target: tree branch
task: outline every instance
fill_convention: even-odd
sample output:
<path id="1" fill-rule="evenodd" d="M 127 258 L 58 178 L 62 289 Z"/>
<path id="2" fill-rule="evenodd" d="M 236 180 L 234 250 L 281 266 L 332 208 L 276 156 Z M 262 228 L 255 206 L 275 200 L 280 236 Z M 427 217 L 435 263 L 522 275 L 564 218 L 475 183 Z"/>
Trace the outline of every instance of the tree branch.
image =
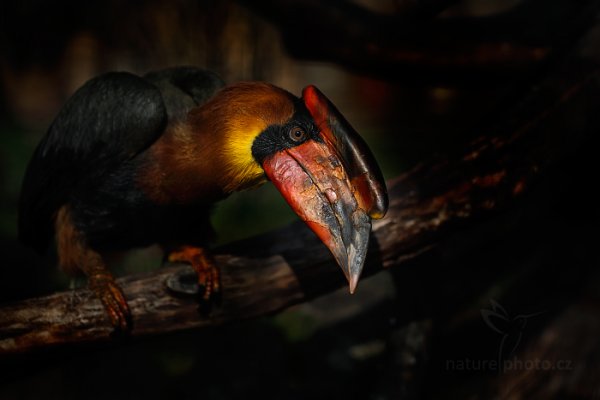
<path id="1" fill-rule="evenodd" d="M 415 81 L 420 79 L 430 82 L 451 82 L 500 84 L 497 78 L 506 77 L 514 78 L 515 72 L 533 71 L 577 40 L 594 21 L 600 3 L 594 0 L 576 2 L 561 0 L 550 2 L 543 0 L 526 0 L 510 11 L 486 17 L 464 17 L 432 18 L 454 2 L 453 1 L 435 0 L 394 15 L 376 13 L 348 1 L 321 2 L 314 0 L 239 0 L 245 6 L 262 15 L 278 28 L 290 53 L 297 58 L 337 63 L 351 69 L 386 79 Z"/>

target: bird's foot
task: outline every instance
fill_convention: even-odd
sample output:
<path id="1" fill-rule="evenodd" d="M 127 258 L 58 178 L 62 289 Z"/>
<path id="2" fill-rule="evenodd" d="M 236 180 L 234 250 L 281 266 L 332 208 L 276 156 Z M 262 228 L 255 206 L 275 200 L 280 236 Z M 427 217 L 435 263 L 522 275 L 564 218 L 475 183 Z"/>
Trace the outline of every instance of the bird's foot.
<path id="1" fill-rule="evenodd" d="M 112 275 L 103 273 L 100 273 L 89 276 L 89 287 L 98 297 L 101 301 L 117 334 L 129 333 L 131 331 L 132 323 L 131 313 L 126 300 L 120 288 L 115 281 Z"/>
<path id="2" fill-rule="evenodd" d="M 169 253 L 167 260 L 170 262 L 182 262 L 189 263 L 197 274 L 198 291 L 198 295 L 200 299 L 200 311 L 204 313 L 210 312 L 211 305 L 220 300 L 220 272 L 211 255 L 203 248 L 192 246 L 183 246 Z"/>

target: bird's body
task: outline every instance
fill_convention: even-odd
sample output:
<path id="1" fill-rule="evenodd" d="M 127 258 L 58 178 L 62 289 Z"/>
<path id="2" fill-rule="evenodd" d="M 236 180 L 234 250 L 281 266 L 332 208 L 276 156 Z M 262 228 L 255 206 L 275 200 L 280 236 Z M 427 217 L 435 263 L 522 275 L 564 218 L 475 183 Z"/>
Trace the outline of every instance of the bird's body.
<path id="1" fill-rule="evenodd" d="M 155 167 L 156 161 L 152 156 L 156 142 L 166 142 L 175 126 L 185 123 L 187 111 L 198 104 L 180 88 L 177 96 L 178 87 L 162 79 L 156 88 L 146 79 L 126 73 L 109 73 L 89 82 L 74 95 L 55 120 L 46 136 L 38 147 L 29 167 L 22 189 L 20 207 L 20 233 L 22 240 L 41 250 L 48 245 L 54 233 L 55 216 L 62 207 L 67 207 L 72 221 L 86 236 L 90 245 L 99 250 L 119 250 L 161 242 L 163 236 L 167 238 L 187 236 L 186 223 L 195 231 L 207 223 L 207 215 L 198 216 L 199 205 L 208 206 L 219 196 L 206 193 L 193 208 L 197 211 L 186 213 L 182 203 L 174 207 L 166 202 L 159 203 L 152 201 L 142 187 L 144 180 L 143 173 Z M 216 77 L 211 80 L 205 79 L 204 96 L 199 96 L 200 101 L 207 101 L 221 85 Z M 105 118 L 111 118 L 112 131 L 107 131 L 103 125 Z M 171 99 L 168 108 L 158 87 Z M 195 71 L 197 77 L 212 76 L 203 71 Z M 138 126 L 138 120 L 146 123 Z M 106 98 L 113 104 L 107 104 Z"/>
<path id="2" fill-rule="evenodd" d="M 104 263 L 105 253 L 158 243 L 165 247 L 169 260 L 190 262 L 198 272 L 200 283 L 207 286 L 207 296 L 219 288 L 216 269 L 204 249 L 214 236 L 209 219 L 213 204 L 234 192 L 259 185 L 271 178 L 293 207 L 303 209 L 285 189 L 296 181 L 319 183 L 325 179 L 305 168 L 302 177 L 290 177 L 277 155 L 291 153 L 311 143 L 327 149 L 314 116 L 321 111 L 280 88 L 264 83 L 242 83 L 225 87 L 215 74 L 194 68 L 174 68 L 139 77 L 128 73 L 109 73 L 91 80 L 75 93 L 60 112 L 34 154 L 24 179 L 20 204 L 19 234 L 23 241 L 41 250 L 56 236 L 60 265 L 68 271 L 83 271 L 104 303 L 115 326 L 127 329 L 128 310 L 125 300 Z M 344 172 L 342 164 L 355 164 L 353 160 L 371 156 L 352 153 L 355 145 L 362 151 L 363 143 L 343 134 L 344 154 L 318 157 L 319 169 L 327 157 L 338 157 L 327 165 L 342 180 Z M 326 213 L 330 223 L 340 225 L 336 247 L 347 246 L 354 240 L 342 221 L 332 222 L 332 215 L 342 209 L 332 200 Z M 381 212 L 381 193 L 365 188 L 366 205 L 380 201 L 375 207 Z M 374 180 L 363 171 L 356 178 L 382 185 L 379 172 L 375 171 Z M 310 224 L 323 218 L 321 209 L 315 217 L 303 218 Z M 358 210 L 362 199 L 351 200 L 353 210 Z M 315 194 L 318 209 L 324 197 Z M 326 99 L 316 103 L 327 109 Z M 312 227 L 319 236 L 324 232 Z"/>

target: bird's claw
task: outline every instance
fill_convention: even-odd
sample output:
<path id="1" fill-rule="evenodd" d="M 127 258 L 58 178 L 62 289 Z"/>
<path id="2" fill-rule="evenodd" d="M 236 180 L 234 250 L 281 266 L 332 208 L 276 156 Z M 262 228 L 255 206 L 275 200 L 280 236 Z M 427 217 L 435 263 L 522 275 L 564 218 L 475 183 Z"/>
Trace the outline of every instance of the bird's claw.
<path id="1" fill-rule="evenodd" d="M 199 294 L 202 300 L 207 301 L 211 300 L 211 298 L 220 293 L 220 278 L 219 269 L 215 266 L 213 261 L 207 258 L 203 264 L 195 269 L 198 275 Z"/>
<path id="2" fill-rule="evenodd" d="M 217 305 L 220 304 L 220 276 L 218 268 L 214 264 L 210 263 L 205 265 L 204 269 L 200 272 L 198 272 L 198 287 L 199 305 L 198 310 L 202 316 L 210 315 L 213 305 Z"/>
<path id="3" fill-rule="evenodd" d="M 98 274 L 90 277 L 89 285 L 91 290 L 96 294 L 101 301 L 117 334 L 128 333 L 131 331 L 132 323 L 131 313 L 126 300 L 120 288 L 111 275 L 102 274 Z"/>
<path id="4" fill-rule="evenodd" d="M 213 259 L 204 249 L 190 246 L 186 246 L 178 251 L 170 253 L 168 257 L 168 261 L 173 262 L 185 262 L 191 265 L 196 274 L 196 279 L 198 289 L 196 293 L 199 301 L 199 311 L 202 315 L 206 315 L 210 314 L 213 304 L 220 304 L 220 295 L 221 291 L 220 278 L 220 272 Z M 184 292 L 177 289 L 172 284 L 168 286 L 178 292 Z"/>

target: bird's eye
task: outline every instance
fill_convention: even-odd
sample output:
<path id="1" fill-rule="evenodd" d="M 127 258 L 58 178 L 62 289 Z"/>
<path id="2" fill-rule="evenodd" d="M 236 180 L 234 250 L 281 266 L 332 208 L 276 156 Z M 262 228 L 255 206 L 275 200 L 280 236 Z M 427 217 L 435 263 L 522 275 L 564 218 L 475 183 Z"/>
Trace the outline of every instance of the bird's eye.
<path id="1" fill-rule="evenodd" d="M 303 129 L 299 127 L 293 127 L 289 132 L 289 136 L 292 141 L 297 142 L 299 142 L 304 141 L 307 135 L 304 129 Z"/>

